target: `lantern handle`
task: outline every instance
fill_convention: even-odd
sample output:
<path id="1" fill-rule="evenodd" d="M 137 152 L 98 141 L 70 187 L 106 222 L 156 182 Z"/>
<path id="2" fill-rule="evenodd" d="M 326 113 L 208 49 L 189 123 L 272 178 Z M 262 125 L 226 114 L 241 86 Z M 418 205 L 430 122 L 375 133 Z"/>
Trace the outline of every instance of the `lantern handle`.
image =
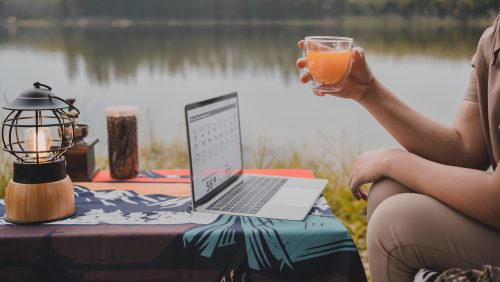
<path id="1" fill-rule="evenodd" d="M 36 82 L 32 85 L 36 88 L 40 88 L 40 86 L 42 86 L 49 90 L 50 91 L 53 89 L 49 86 L 45 84 L 43 84 L 39 82 Z"/>
<path id="2" fill-rule="evenodd" d="M 57 96 L 49 94 L 48 98 L 53 98 L 61 101 L 67 105 L 68 105 L 69 108 L 72 108 L 76 110 L 77 114 L 76 114 L 77 116 L 80 115 L 80 111 L 73 105 L 70 104 L 70 103 L 63 99 Z"/>

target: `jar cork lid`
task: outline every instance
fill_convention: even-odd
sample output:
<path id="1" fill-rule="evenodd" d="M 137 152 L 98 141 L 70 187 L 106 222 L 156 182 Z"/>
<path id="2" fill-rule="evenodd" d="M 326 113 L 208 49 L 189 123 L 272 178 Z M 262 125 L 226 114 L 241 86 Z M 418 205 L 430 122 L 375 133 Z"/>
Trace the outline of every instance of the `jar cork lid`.
<path id="1" fill-rule="evenodd" d="M 110 106 L 105 108 L 106 116 L 109 117 L 117 117 L 136 116 L 138 113 L 139 109 L 137 106 L 127 105 L 119 105 L 117 106 Z"/>

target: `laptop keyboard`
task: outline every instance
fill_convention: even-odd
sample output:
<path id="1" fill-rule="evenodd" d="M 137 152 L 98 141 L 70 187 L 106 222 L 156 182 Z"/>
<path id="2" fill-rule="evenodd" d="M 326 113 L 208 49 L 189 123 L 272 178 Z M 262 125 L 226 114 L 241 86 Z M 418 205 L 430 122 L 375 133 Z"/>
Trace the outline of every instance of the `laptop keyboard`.
<path id="1" fill-rule="evenodd" d="M 250 176 L 245 178 L 245 181 L 242 181 L 207 208 L 208 210 L 232 212 L 239 213 L 256 214 L 265 204 L 285 183 L 288 179 L 284 178 L 266 177 L 258 177 Z"/>

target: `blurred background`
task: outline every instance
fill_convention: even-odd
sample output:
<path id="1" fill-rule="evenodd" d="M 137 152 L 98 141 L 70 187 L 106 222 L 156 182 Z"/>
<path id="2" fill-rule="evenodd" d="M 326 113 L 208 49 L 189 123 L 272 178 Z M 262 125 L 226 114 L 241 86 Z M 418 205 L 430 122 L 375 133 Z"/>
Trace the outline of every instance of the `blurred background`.
<path id="1" fill-rule="evenodd" d="M 415 108 L 445 123 L 451 123 L 458 104 L 464 95 L 470 71 L 470 61 L 483 30 L 490 25 L 500 10 L 500 2 L 491 0 L 375 0 L 71 0 L 0 0 L 0 102 L 10 101 L 37 80 L 52 86 L 55 94 L 65 98 L 73 97 L 82 112 L 80 121 L 90 123 L 90 135 L 100 139 L 96 149 L 98 155 L 106 155 L 106 133 L 104 107 L 119 104 L 134 104 L 140 107 L 140 144 L 149 144 L 152 139 L 159 142 L 185 144 L 184 104 L 235 91 L 239 92 L 244 146 L 246 151 L 253 150 L 264 140 L 269 151 L 276 155 L 288 155 L 291 148 L 303 148 L 303 154 L 312 157 L 321 156 L 325 146 L 336 146 L 337 142 L 363 150 L 397 145 L 383 129 L 358 105 L 351 101 L 328 97 L 319 98 L 313 95 L 307 85 L 299 84 L 295 60 L 302 55 L 295 43 L 308 35 L 333 35 L 353 37 L 356 46 L 365 47 L 372 70 L 384 83 Z"/>

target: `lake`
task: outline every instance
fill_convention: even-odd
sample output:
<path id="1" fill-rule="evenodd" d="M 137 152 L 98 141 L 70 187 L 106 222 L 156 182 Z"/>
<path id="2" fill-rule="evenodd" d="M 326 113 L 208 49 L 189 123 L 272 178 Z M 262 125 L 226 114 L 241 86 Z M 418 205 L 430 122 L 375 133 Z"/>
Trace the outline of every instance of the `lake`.
<path id="1" fill-rule="evenodd" d="M 306 154 L 320 156 L 327 142 L 331 145 L 360 147 L 364 150 L 397 145 L 363 108 L 354 102 L 333 97 L 315 97 L 307 86 L 298 82 L 299 71 L 295 67 L 295 61 L 302 53 L 296 46 L 297 41 L 307 35 L 339 35 L 353 37 L 356 45 L 364 47 L 373 72 L 400 97 L 420 111 L 444 123 L 450 124 L 457 108 L 464 95 L 470 72 L 470 61 L 483 28 L 456 26 L 431 28 L 414 26 L 390 27 L 351 27 L 344 25 L 271 25 L 228 24 L 204 26 L 200 25 L 86 26 L 26 26 L 0 25 L 0 102 L 10 101 L 36 81 L 51 85 L 55 94 L 64 98 L 74 97 L 82 114 L 79 121 L 91 124 L 90 135 L 98 137 L 97 154 L 105 157 L 107 145 L 104 108 L 110 105 L 131 104 L 140 106 L 139 136 L 140 144 L 147 144 L 151 136 L 165 142 L 185 142 L 184 106 L 188 103 L 235 91 L 239 92 L 242 136 L 246 151 L 254 149 L 259 140 L 265 139 L 270 149 L 277 154 L 285 154 L 292 148 L 307 146 Z"/>

